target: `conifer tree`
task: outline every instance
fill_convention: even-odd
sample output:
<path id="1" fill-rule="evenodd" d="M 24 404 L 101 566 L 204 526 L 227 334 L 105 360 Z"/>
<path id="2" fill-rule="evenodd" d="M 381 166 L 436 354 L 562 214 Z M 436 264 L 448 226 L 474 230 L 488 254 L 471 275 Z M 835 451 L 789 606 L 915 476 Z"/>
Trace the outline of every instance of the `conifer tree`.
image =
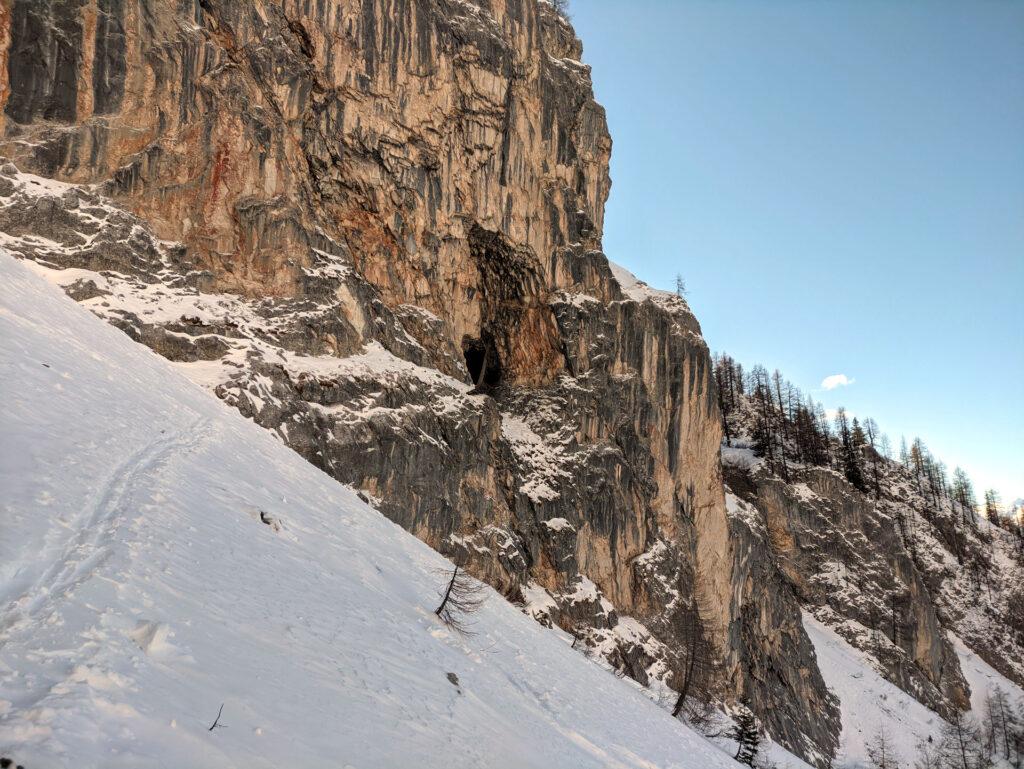
<path id="1" fill-rule="evenodd" d="M 835 422 L 838 437 L 840 444 L 841 466 L 848 481 L 858 489 L 865 490 L 859 454 L 859 448 L 863 443 L 864 439 L 863 432 L 854 419 L 857 436 L 851 428 L 845 409 L 841 407 L 837 411 Z"/>
<path id="2" fill-rule="evenodd" d="M 696 604 L 692 603 L 682 617 L 681 633 L 685 656 L 678 680 L 678 696 L 672 713 L 673 717 L 678 717 L 687 705 L 687 700 L 692 696 L 699 702 L 710 701 L 707 685 L 714 669 L 714 659 L 712 650 L 705 637 Z M 689 722 L 694 712 L 692 708 L 685 716 Z"/>
<path id="3" fill-rule="evenodd" d="M 731 371 L 729 360 L 725 355 L 720 355 L 714 362 L 714 374 L 716 385 L 718 402 L 722 423 L 723 431 L 726 438 L 726 445 L 731 447 L 732 443 L 729 421 L 729 416 L 735 406 L 731 391 L 731 386 L 729 380 L 729 375 Z"/>
<path id="4" fill-rule="evenodd" d="M 954 469 L 952 477 L 951 497 L 955 503 L 959 505 L 963 522 L 967 525 L 969 517 L 974 522 L 977 503 L 972 484 L 965 471 L 958 466 Z"/>
<path id="5" fill-rule="evenodd" d="M 878 444 L 880 436 L 878 426 L 874 419 L 869 417 L 865 419 L 863 426 L 864 434 L 866 436 L 867 452 L 870 461 L 871 469 L 872 486 L 876 499 L 881 495 L 879 463 L 879 451 Z"/>
<path id="6" fill-rule="evenodd" d="M 782 438 L 779 452 L 782 470 L 782 476 L 784 480 L 789 481 L 789 472 L 786 457 L 787 446 L 789 441 L 788 420 L 782 393 L 783 388 L 782 383 L 782 376 L 776 368 L 772 376 L 772 382 L 777 400 L 778 412 L 777 420 L 781 429 Z"/>
<path id="7" fill-rule="evenodd" d="M 889 437 L 884 433 L 880 434 L 879 442 L 880 452 L 883 457 L 888 460 L 892 460 L 892 446 Z"/>
<path id="8" fill-rule="evenodd" d="M 472 635 L 468 628 L 466 616 L 475 612 L 483 605 L 486 595 L 483 585 L 471 577 L 456 564 L 443 592 L 441 602 L 434 612 L 445 625 L 463 635 Z"/>
<path id="9" fill-rule="evenodd" d="M 769 468 L 774 471 L 776 466 L 775 455 L 775 435 L 774 428 L 775 418 L 772 399 L 769 389 L 768 374 L 762 366 L 756 366 L 751 370 L 750 379 L 750 389 L 757 409 L 755 426 L 753 431 L 754 449 L 755 455 L 767 457 Z"/>
<path id="10" fill-rule="evenodd" d="M 734 726 L 728 735 L 739 744 L 734 758 L 739 762 L 752 767 L 759 749 L 760 737 L 755 716 L 745 702 L 737 705 L 737 711 L 734 715 Z"/>
<path id="11" fill-rule="evenodd" d="M 987 489 L 984 494 L 984 510 L 986 518 L 993 523 L 998 523 L 1000 516 L 1000 498 L 998 492 L 993 489 Z"/>

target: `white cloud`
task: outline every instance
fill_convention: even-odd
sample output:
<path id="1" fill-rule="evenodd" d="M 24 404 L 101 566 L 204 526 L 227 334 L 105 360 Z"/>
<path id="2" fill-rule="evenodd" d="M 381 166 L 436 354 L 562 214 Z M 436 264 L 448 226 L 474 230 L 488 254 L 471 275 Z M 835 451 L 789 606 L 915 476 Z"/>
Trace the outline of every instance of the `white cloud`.
<path id="1" fill-rule="evenodd" d="M 832 390 L 838 387 L 851 385 L 856 381 L 852 378 L 848 378 L 845 374 L 834 374 L 824 378 L 821 383 L 821 387 L 826 390 Z"/>

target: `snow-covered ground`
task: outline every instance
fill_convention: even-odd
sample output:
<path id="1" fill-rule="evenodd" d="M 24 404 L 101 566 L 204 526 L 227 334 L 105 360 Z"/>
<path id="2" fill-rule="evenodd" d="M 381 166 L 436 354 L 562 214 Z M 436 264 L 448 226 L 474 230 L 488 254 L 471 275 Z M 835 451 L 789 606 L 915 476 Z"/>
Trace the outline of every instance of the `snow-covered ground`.
<path id="1" fill-rule="evenodd" d="M 633 300 L 640 303 L 650 301 L 671 310 L 690 312 L 689 306 L 681 296 L 673 292 L 657 289 L 640 280 L 628 270 L 614 262 L 609 261 L 609 266 L 614 277 L 625 294 Z"/>
<path id="2" fill-rule="evenodd" d="M 59 766 L 148 767 L 298 766 L 305 767 L 736 767 L 729 757 L 661 710 L 631 684 L 597 667 L 570 648 L 564 635 L 542 628 L 494 593 L 472 620 L 476 635 L 461 638 L 441 626 L 432 613 L 449 563 L 259 428 L 189 381 L 175 367 L 78 306 L 5 253 L 0 253 L 0 362 L 3 366 L 0 425 L 0 752 L 34 769 Z M 210 729 L 222 705 L 221 728 Z"/>
<path id="3" fill-rule="evenodd" d="M 804 611 L 803 617 L 804 627 L 814 646 L 820 669 L 826 684 L 840 700 L 842 728 L 838 766 L 856 766 L 867 758 L 865 747 L 876 735 L 883 724 L 893 740 L 900 760 L 906 763 L 914 757 L 917 743 L 930 735 L 938 741 L 943 721 L 939 716 L 883 677 L 871 667 L 865 654 L 852 646 L 832 629 Z"/>
<path id="4" fill-rule="evenodd" d="M 987 695 L 998 687 L 1006 693 L 1011 702 L 1019 708 L 1024 707 L 1024 691 L 997 671 L 974 652 L 958 637 L 952 636 L 952 641 L 960 661 L 961 669 L 971 690 L 971 707 L 975 714 L 981 714 L 985 711 Z"/>
<path id="5" fill-rule="evenodd" d="M 936 744 L 940 740 L 944 722 L 940 716 L 882 677 L 871 665 L 868 656 L 852 646 L 835 631 L 817 620 L 809 612 L 804 612 L 803 621 L 805 629 L 814 646 L 822 675 L 827 685 L 839 697 L 842 722 L 841 746 L 836 765 L 842 767 L 866 766 L 867 753 L 865 748 L 883 727 L 892 741 L 897 760 L 904 764 L 912 764 L 918 755 L 917 745 L 931 737 Z M 986 693 L 998 685 L 1015 701 L 1024 701 L 1024 692 L 973 653 L 955 636 L 953 642 L 961 661 L 963 672 L 970 686 L 973 715 L 977 718 L 983 714 Z"/>

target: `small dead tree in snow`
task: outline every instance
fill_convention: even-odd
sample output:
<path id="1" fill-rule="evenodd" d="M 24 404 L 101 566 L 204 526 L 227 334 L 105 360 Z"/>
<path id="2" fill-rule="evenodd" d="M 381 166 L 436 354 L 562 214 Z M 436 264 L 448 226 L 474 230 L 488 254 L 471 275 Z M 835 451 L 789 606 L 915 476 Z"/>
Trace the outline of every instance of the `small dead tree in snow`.
<path id="1" fill-rule="evenodd" d="M 710 699 L 708 685 L 714 669 L 714 657 L 712 649 L 706 638 L 695 602 L 687 608 L 680 621 L 680 627 L 684 657 L 682 666 L 677 674 L 675 683 L 678 687 L 678 694 L 672 713 L 673 717 L 683 715 L 692 726 L 698 726 L 691 717 L 698 722 L 704 720 L 704 709 L 699 706 Z"/>
<path id="2" fill-rule="evenodd" d="M 940 769 L 941 765 L 941 756 L 937 747 L 930 736 L 926 740 L 922 740 L 917 743 L 917 757 L 914 764 L 914 769 Z"/>
<path id="3" fill-rule="evenodd" d="M 991 764 L 985 752 L 980 729 L 972 718 L 956 711 L 943 728 L 943 736 L 939 746 L 941 765 L 946 769 L 984 769 Z"/>
<path id="4" fill-rule="evenodd" d="M 463 635 L 471 635 L 466 622 L 466 616 L 475 612 L 483 605 L 485 598 L 483 585 L 474 579 L 456 565 L 448 582 L 441 602 L 434 612 L 445 625 Z"/>
<path id="5" fill-rule="evenodd" d="M 586 631 L 584 626 L 579 625 L 573 625 L 571 632 L 573 639 L 570 649 L 576 649 L 579 642 Z"/>
<path id="6" fill-rule="evenodd" d="M 876 769 L 900 769 L 901 765 L 890 736 L 883 724 L 865 748 L 872 766 Z"/>

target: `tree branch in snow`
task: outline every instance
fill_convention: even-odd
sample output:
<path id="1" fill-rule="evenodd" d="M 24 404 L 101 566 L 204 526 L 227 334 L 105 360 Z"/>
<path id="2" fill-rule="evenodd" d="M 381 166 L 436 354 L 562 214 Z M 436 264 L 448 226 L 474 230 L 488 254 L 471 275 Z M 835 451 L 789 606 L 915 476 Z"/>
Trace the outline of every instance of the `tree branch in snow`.
<path id="1" fill-rule="evenodd" d="M 219 710 L 216 718 L 212 725 L 209 727 L 208 731 L 212 732 L 216 728 L 226 728 L 228 726 L 218 723 L 223 711 L 224 706 L 223 702 Z"/>
<path id="2" fill-rule="evenodd" d="M 464 571 L 455 566 L 443 595 L 442 601 L 434 612 L 446 626 L 463 635 L 472 635 L 468 628 L 465 617 L 475 612 L 483 605 L 485 598 L 483 586 Z"/>

